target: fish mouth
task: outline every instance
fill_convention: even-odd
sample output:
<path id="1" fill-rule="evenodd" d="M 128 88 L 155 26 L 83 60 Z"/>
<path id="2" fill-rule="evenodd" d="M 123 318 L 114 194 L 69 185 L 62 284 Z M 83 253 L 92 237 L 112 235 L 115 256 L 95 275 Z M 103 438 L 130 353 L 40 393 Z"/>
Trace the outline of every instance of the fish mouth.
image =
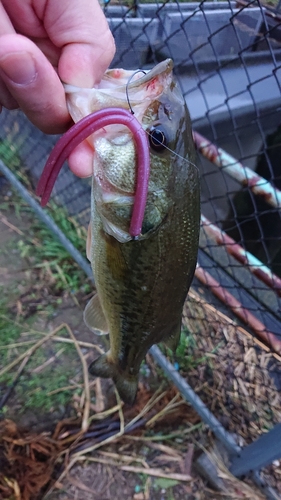
<path id="1" fill-rule="evenodd" d="M 173 62 L 171 59 L 167 59 L 146 72 L 143 70 L 131 70 L 113 69 L 106 72 L 97 89 L 98 90 L 109 95 L 112 94 L 119 97 L 123 96 L 123 99 L 127 101 L 132 98 L 135 101 L 140 101 L 148 97 L 154 99 L 161 94 L 166 87 L 170 85 L 173 78 L 172 74 L 173 68 Z"/>
<path id="2" fill-rule="evenodd" d="M 64 88 L 68 98 L 68 104 L 72 102 L 77 104 L 80 108 L 80 112 L 75 121 L 86 115 L 99 109 L 114 106 L 122 107 L 127 109 L 134 105 L 140 105 L 149 100 L 154 100 L 163 93 L 163 91 L 171 86 L 173 79 L 173 60 L 167 59 L 158 64 L 153 68 L 142 74 L 142 70 L 137 70 L 111 69 L 107 70 L 99 84 L 92 89 L 80 88 L 69 85 L 64 83 Z"/>
<path id="3" fill-rule="evenodd" d="M 161 62 L 137 80 L 133 81 L 129 84 L 129 88 L 131 89 L 145 85 L 148 83 L 151 85 L 151 82 L 154 78 L 158 80 L 159 78 L 160 77 L 164 79 L 168 77 L 172 74 L 173 68 L 173 63 L 172 59 L 165 59 L 167 60 Z M 136 72 L 132 72 L 133 75 Z"/>

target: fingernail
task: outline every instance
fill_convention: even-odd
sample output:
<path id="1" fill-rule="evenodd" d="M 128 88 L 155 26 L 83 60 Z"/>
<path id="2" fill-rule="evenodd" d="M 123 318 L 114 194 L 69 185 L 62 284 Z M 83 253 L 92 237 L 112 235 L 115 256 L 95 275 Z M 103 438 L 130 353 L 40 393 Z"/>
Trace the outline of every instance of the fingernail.
<path id="1" fill-rule="evenodd" d="M 14 83 L 20 85 L 27 85 L 31 83 L 36 79 L 37 73 L 34 59 L 29 53 L 25 52 L 16 52 L 11 54 L 4 56 L 0 58 L 0 69 L 3 74 L 10 80 Z"/>

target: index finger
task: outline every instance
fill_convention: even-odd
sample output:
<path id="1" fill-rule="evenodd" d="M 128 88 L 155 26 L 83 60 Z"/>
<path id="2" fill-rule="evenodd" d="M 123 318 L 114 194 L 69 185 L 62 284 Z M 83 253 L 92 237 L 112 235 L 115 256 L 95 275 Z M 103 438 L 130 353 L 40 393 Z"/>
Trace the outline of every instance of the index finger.
<path id="1" fill-rule="evenodd" d="M 78 86 L 91 87 L 100 80 L 105 71 L 108 67 L 114 55 L 115 49 L 114 41 L 104 14 L 97 0 L 52 0 L 2 0 L 5 7 L 17 31 L 31 39 L 35 42 L 39 39 L 50 39 L 54 46 L 60 49 L 61 53 L 58 68 L 59 77 L 66 83 Z"/>
<path id="2" fill-rule="evenodd" d="M 115 53 L 115 47 L 114 40 L 103 12 L 99 4 L 98 0 L 73 0 L 49 0 L 44 11 L 44 26 L 48 35 L 54 44 L 62 50 L 58 68 L 58 72 L 60 77 L 63 82 L 82 87 L 91 87 L 99 81 L 108 67 Z"/>

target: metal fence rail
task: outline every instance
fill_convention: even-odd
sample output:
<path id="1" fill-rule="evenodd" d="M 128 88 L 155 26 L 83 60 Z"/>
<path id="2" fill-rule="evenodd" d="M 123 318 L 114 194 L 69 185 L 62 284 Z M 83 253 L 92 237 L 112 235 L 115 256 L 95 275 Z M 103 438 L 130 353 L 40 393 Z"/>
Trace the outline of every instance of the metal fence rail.
<path id="1" fill-rule="evenodd" d="M 242 466 L 249 462 L 255 470 L 275 459 L 278 454 L 278 444 L 271 445 L 278 434 L 281 417 L 281 368 L 279 355 L 281 335 L 281 223 L 280 202 L 281 180 L 281 21 L 280 2 L 270 8 L 256 1 L 168 2 L 144 3 L 138 1 L 104 5 L 104 10 L 116 41 L 117 50 L 112 66 L 149 69 L 157 62 L 171 56 L 175 63 L 175 72 L 189 108 L 198 145 L 198 164 L 201 172 L 202 226 L 200 242 L 199 264 L 193 284 L 193 291 L 206 302 L 201 310 L 195 300 L 187 307 L 183 323 L 189 332 L 188 350 L 197 361 L 208 352 L 212 353 L 213 369 L 200 362 L 190 370 L 189 384 L 194 390 L 198 379 L 203 383 L 198 395 L 205 401 L 210 399 L 210 391 L 214 388 L 213 414 L 228 432 L 242 433 L 245 444 L 253 443 L 254 452 L 262 455 L 266 448 L 266 461 L 252 462 L 252 454 L 241 454 Z M 1 112 L 0 151 L 2 160 L 9 165 L 17 158 L 35 185 L 56 137 L 47 137 L 28 123 L 20 112 Z M 76 179 L 66 166 L 60 174 L 53 197 L 83 224 L 88 224 L 90 181 Z M 254 339 L 235 333 L 232 339 L 226 337 L 223 327 L 217 322 L 214 328 L 210 323 L 213 314 L 207 305 L 233 318 L 238 314 L 241 321 L 237 323 L 246 327 Z M 225 388 L 224 410 L 220 406 L 217 394 Z M 272 430 L 268 440 L 262 439 L 266 430 Z M 233 470 L 240 470 L 241 462 L 233 463 Z M 202 149 L 202 136 L 207 139 Z"/>

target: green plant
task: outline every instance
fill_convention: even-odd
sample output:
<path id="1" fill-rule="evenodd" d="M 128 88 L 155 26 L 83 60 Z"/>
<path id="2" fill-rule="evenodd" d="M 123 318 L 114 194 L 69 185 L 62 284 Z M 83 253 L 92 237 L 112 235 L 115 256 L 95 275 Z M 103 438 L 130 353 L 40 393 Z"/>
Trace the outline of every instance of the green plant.
<path id="1" fill-rule="evenodd" d="M 0 298 L 0 346 L 3 347 L 9 344 L 15 343 L 18 339 L 20 335 L 22 330 L 20 326 L 12 320 L 11 315 L 8 309 L 8 305 L 7 300 L 3 298 L 4 296 L 4 288 L 1 286 L 0 291 L 1 300 Z M 9 352 L 5 350 L 0 350 L 0 366 L 7 362 L 9 356 Z"/>
<path id="2" fill-rule="evenodd" d="M 65 344 L 48 342 L 33 355 L 28 362 L 15 388 L 14 392 L 17 402 L 21 403 L 21 408 L 20 412 L 23 413 L 28 409 L 35 409 L 46 412 L 56 408 L 65 407 L 71 399 L 74 390 L 68 388 L 74 384 L 70 382 L 77 374 L 78 369 L 80 374 L 80 366 L 75 347 L 71 344 Z M 38 333 L 30 327 L 32 320 L 19 322 L 15 321 L 7 303 L 1 299 L 0 306 L 0 370 L 20 355 L 22 354 L 31 346 L 23 343 L 31 341 L 35 343 L 38 339 Z M 0 377 L 0 386 L 3 392 L 8 388 L 14 379 L 18 366 Z M 6 407 L 2 409 L 2 413 L 8 414 L 9 409 Z M 61 330 L 60 336 L 66 335 L 66 330 Z M 80 394 L 80 389 L 74 386 L 75 392 Z M 22 338 L 22 332 L 26 333 Z"/>
<path id="3" fill-rule="evenodd" d="M 13 143 L 7 139 L 1 139 L 0 142 L 0 158 L 6 163 L 13 169 L 18 168 L 20 165 L 20 159 L 18 151 L 18 147 L 15 147 Z"/>
<path id="4" fill-rule="evenodd" d="M 56 293 L 68 292 L 75 293 L 80 289 L 87 295 L 91 290 L 91 286 L 84 273 L 61 244 L 54 236 L 44 223 L 35 217 L 33 215 L 32 209 L 20 198 L 15 195 L 12 200 L 12 206 L 19 220 L 25 216 L 30 217 L 28 234 L 24 234 L 22 238 L 17 242 L 17 248 L 20 253 L 20 257 L 29 260 L 30 268 L 41 270 L 41 279 L 46 279 Z M 83 254 L 85 254 L 86 238 L 86 232 L 85 228 L 78 224 L 73 218 L 69 217 L 64 209 L 51 202 L 47 212 L 75 247 Z M 11 202 L 4 201 L 0 206 L 0 210 L 4 212 L 11 208 Z"/>
<path id="5" fill-rule="evenodd" d="M 20 251 L 20 257 L 29 259 L 33 268 L 45 270 L 44 276 L 50 278 L 52 282 L 53 288 L 58 293 L 67 291 L 76 293 L 81 287 L 85 294 L 90 292 L 91 288 L 84 273 L 73 260 L 66 250 L 58 241 L 43 222 L 40 221 L 34 214 L 31 208 L 15 192 L 10 200 L 4 200 L 0 205 L 0 210 L 4 212 L 12 208 L 19 220 L 26 215 L 30 217 L 30 229 L 18 243 L 18 248 Z M 86 230 L 71 217 L 69 217 L 65 209 L 52 201 L 48 205 L 46 211 L 75 247 L 85 256 L 86 236 Z M 33 191 L 31 183 L 23 168 L 19 153 L 19 146 L 15 147 L 12 141 L 9 139 L 0 140 L 0 157 L 28 189 Z"/>

